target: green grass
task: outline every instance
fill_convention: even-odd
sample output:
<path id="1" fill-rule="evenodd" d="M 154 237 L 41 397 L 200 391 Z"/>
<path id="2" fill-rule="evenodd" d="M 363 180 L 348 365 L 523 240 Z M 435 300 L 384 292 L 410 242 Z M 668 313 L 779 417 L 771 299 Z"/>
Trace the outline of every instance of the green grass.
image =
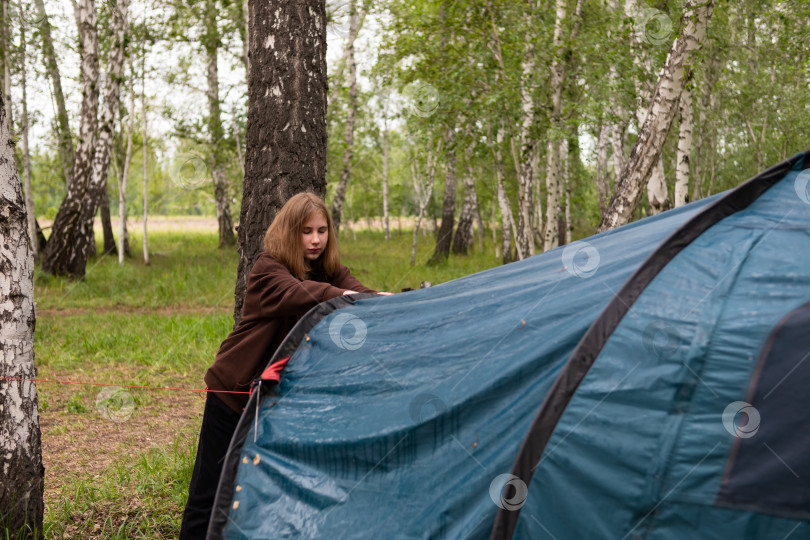
<path id="1" fill-rule="evenodd" d="M 85 279 L 76 281 L 35 273 L 35 299 L 39 310 L 34 344 L 39 378 L 114 384 L 203 388 L 202 378 L 220 344 L 232 328 L 232 306 L 238 254 L 236 248 L 218 250 L 216 234 L 197 232 L 154 232 L 150 234 L 150 265 L 143 265 L 140 236 L 132 235 L 133 257 L 120 266 L 116 257 L 101 257 L 89 262 Z M 46 479 L 46 538 L 79 537 L 106 538 L 177 538 L 194 458 L 203 402 L 192 392 L 173 393 L 160 390 L 127 389 L 135 406 L 131 417 L 117 423 L 102 417 L 97 405 L 99 386 L 40 383 L 38 387 L 44 446 L 55 453 L 44 457 L 53 478 Z M 396 292 L 428 280 L 434 285 L 497 265 L 491 243 L 467 256 L 451 256 L 443 264 L 427 266 L 435 241 L 420 234 L 416 266 L 410 266 L 412 232 L 393 230 L 389 241 L 379 231 L 358 231 L 356 241 L 349 230 L 341 235 L 342 260 L 364 284 L 375 289 Z M 86 469 L 76 459 L 85 454 L 98 455 L 104 466 Z M 162 443 L 156 447 L 140 442 L 139 436 L 151 437 L 151 429 Z M 185 394 L 184 400 L 173 399 L 174 394 Z"/>
<path id="2" fill-rule="evenodd" d="M 357 233 L 357 240 L 353 240 L 352 235 L 349 231 L 341 231 L 341 250 L 342 260 L 364 284 L 374 289 L 398 292 L 405 288 L 417 289 L 422 281 L 428 281 L 435 285 L 500 265 L 500 260 L 496 259 L 490 237 L 485 243 L 483 252 L 477 248 L 466 256 L 452 255 L 443 263 L 436 265 L 427 264 L 435 248 L 435 240 L 429 235 L 424 238 L 420 232 L 415 266 L 410 266 L 412 235 L 412 231 L 406 230 L 401 233 L 393 229 L 391 240 L 385 240 L 383 233 L 379 231 L 363 231 Z"/>
<path id="3" fill-rule="evenodd" d="M 144 265 L 141 245 L 142 237 L 134 233 L 131 237 L 132 259 L 127 259 L 124 265 L 119 265 L 117 256 L 104 256 L 88 262 L 85 279 L 79 281 L 55 277 L 38 272 L 35 278 L 35 294 L 38 309 L 93 308 L 119 306 L 147 308 L 174 306 L 204 307 L 209 306 L 233 306 L 233 292 L 236 276 L 238 253 L 235 247 L 224 250 L 217 249 L 217 238 L 215 234 L 164 232 L 149 234 L 150 264 Z M 101 246 L 100 237 L 96 245 Z"/>

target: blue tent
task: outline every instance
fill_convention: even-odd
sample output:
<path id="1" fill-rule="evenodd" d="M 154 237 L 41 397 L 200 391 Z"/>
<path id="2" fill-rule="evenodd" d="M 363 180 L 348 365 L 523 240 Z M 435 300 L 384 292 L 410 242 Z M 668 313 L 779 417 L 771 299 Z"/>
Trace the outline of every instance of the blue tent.
<path id="1" fill-rule="evenodd" d="M 728 192 L 517 262 L 430 288 L 387 297 L 364 295 L 336 298 L 309 311 L 267 365 L 290 356 L 278 385 L 269 375 L 257 380 L 228 452 L 209 529 L 208 538 L 478 538 L 509 539 L 810 538 L 810 360 L 810 156 L 799 154 Z"/>

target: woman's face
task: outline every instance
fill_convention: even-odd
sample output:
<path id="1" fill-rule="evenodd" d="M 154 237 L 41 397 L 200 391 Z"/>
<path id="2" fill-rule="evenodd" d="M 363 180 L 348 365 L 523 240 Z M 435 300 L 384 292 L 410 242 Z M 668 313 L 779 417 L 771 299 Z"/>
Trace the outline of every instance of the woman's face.
<path id="1" fill-rule="evenodd" d="M 312 213 L 304 224 L 302 230 L 302 239 L 305 259 L 312 261 L 316 260 L 324 251 L 328 241 L 328 227 L 326 219 L 321 213 L 316 211 Z"/>

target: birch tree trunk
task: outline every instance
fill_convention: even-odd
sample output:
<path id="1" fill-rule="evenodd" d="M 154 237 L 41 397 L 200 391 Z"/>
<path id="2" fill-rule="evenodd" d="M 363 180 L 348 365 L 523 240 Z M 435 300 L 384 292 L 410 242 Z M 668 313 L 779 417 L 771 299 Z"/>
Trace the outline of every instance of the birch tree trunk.
<path id="1" fill-rule="evenodd" d="M 357 9 L 355 0 L 351 0 L 349 5 L 350 11 L 350 27 L 346 45 L 347 59 L 347 64 L 349 72 L 349 105 L 344 135 L 344 142 L 341 175 L 334 197 L 332 209 L 332 215 L 336 233 L 339 233 L 340 224 L 342 216 L 342 210 L 351 173 L 353 152 L 355 122 L 357 109 L 357 92 L 356 69 L 354 50 L 354 43 L 359 30 Z"/>
<path id="2" fill-rule="evenodd" d="M 127 28 L 128 0 L 118 0 L 116 6 L 112 11 L 111 33 L 112 41 L 108 59 L 108 72 L 103 105 L 92 164 L 92 173 L 84 203 L 81 210 L 80 225 L 83 229 L 83 234 L 78 235 L 72 247 L 74 251 L 73 255 L 82 267 L 86 266 L 87 256 L 93 233 L 93 223 L 96 212 L 103 199 L 107 198 L 107 179 L 114 138 L 115 124 L 120 102 L 120 88 L 125 60 L 125 48 Z M 105 253 L 109 248 L 112 234 L 108 211 L 108 223 L 105 227 Z M 107 226 L 110 230 L 106 231 Z"/>
<path id="3" fill-rule="evenodd" d="M 450 127 L 444 133 L 446 153 L 445 158 L 445 181 L 442 211 L 442 219 L 437 236 L 436 247 L 428 264 L 436 264 L 446 259 L 449 255 L 454 227 L 456 184 L 456 149 L 454 128 Z"/>
<path id="4" fill-rule="evenodd" d="M 103 232 L 103 253 L 115 255 L 117 250 L 111 222 L 111 217 L 109 195 L 107 188 L 107 183 L 105 178 L 104 186 L 101 193 L 101 199 L 99 203 L 99 208 L 101 221 Z"/>
<path id="5" fill-rule="evenodd" d="M 473 152 L 473 144 L 471 141 L 466 148 L 464 154 L 465 162 L 463 180 L 465 195 L 463 206 L 452 245 L 452 252 L 456 254 L 466 255 L 473 243 L 473 223 L 477 207 L 477 196 L 471 163 Z"/>
<path id="6" fill-rule="evenodd" d="M 690 156 L 692 144 L 692 101 L 691 92 L 687 85 L 681 93 L 679 109 L 679 136 L 677 152 L 675 195 L 675 207 L 681 206 L 686 204 L 688 195 L 690 171 Z"/>
<path id="7" fill-rule="evenodd" d="M 7 533 L 14 537 L 39 537 L 43 530 L 43 514 L 44 468 L 42 462 L 37 390 L 34 381 L 9 379 L 35 379 L 34 348 L 35 310 L 33 292 L 34 263 L 30 237 L 27 231 L 26 211 L 14 156 L 14 147 L 7 119 L 4 99 L 0 92 L 0 244 L 3 248 L 0 252 L 0 375 L 4 380 L 0 380 L 0 514 Z"/>
<path id="8" fill-rule="evenodd" d="M 514 260 L 511 247 L 511 240 L 512 236 L 511 231 L 516 230 L 510 204 L 504 186 L 504 169 L 501 152 L 504 134 L 504 128 L 500 126 L 497 132 L 495 145 L 492 146 L 493 156 L 495 163 L 495 168 L 497 187 L 497 199 L 501 217 L 501 226 L 502 230 L 501 241 L 501 251 L 503 264 L 508 264 Z"/>
<path id="9" fill-rule="evenodd" d="M 51 82 L 53 95 L 57 108 L 57 136 L 59 143 L 60 156 L 64 173 L 66 185 L 68 185 L 73 177 L 74 158 L 74 150 L 63 90 L 51 33 L 51 28 L 44 4 L 44 0 L 34 0 L 34 4 L 37 10 L 37 18 L 41 21 L 39 25 L 44 63 Z"/>
<path id="10" fill-rule="evenodd" d="M 654 166 L 647 183 L 647 191 L 650 208 L 650 215 L 655 215 L 671 207 L 662 156 L 660 156 Z M 636 110 L 637 125 L 640 132 L 646 118 L 648 108 L 652 95 L 651 84 L 640 77 L 634 80 L 638 102 Z M 632 40 L 637 52 L 634 56 L 634 63 L 641 73 L 651 74 L 653 70 L 650 59 L 643 45 L 641 32 L 637 29 L 632 32 Z M 626 5 L 627 16 L 631 18 L 642 18 L 646 15 L 633 0 L 629 0 Z"/>
<path id="11" fill-rule="evenodd" d="M 29 243 L 34 259 L 38 258 L 37 228 L 34 205 L 30 158 L 28 131 L 27 88 L 27 72 L 26 41 L 25 24 L 20 26 L 20 52 L 22 99 L 21 137 L 22 143 L 22 156 L 24 183 L 24 192 L 29 238 Z"/>
<path id="12" fill-rule="evenodd" d="M 383 107 L 383 131 L 382 135 L 383 143 L 383 203 L 384 225 L 384 233 L 386 241 L 390 239 L 389 214 L 389 187 L 390 165 L 390 149 L 388 123 L 388 112 L 390 100 L 390 93 L 386 91 L 385 101 Z"/>
<path id="13" fill-rule="evenodd" d="M 249 39 L 250 17 L 249 5 L 248 0 L 242 0 L 242 6 L 243 22 L 244 26 L 242 30 L 243 34 L 243 60 L 246 70 L 246 78 L 249 82 L 250 76 L 250 59 L 249 55 L 250 47 Z"/>
<path id="14" fill-rule="evenodd" d="M 615 189 L 607 213 L 599 227 L 600 232 L 629 222 L 641 196 L 641 188 L 647 181 L 659 157 L 673 120 L 683 87 L 685 64 L 694 50 L 698 49 L 706 33 L 706 28 L 713 9 L 713 0 L 687 0 L 685 5 L 681 33 L 674 42 L 655 89 L 649 111 Z"/>
<path id="15" fill-rule="evenodd" d="M 250 61 L 249 102 L 246 145 L 246 170 L 238 238 L 240 256 L 235 291 L 234 319 L 237 324 L 240 319 L 248 275 L 263 246 L 264 233 L 279 210 L 292 195 L 304 191 L 314 192 L 323 199 L 325 194 L 327 77 L 326 62 L 326 12 L 323 0 L 279 0 L 272 2 L 249 0 L 250 22 Z"/>
<path id="16" fill-rule="evenodd" d="M 60 207 L 53 224 L 51 236 L 43 253 L 42 268 L 47 273 L 77 277 L 83 277 L 85 272 L 87 237 L 82 220 L 82 210 L 93 172 L 93 162 L 98 122 L 97 114 L 98 100 L 98 46 L 94 0 L 78 0 L 76 7 L 76 16 L 80 23 L 80 41 L 82 52 L 82 97 L 80 132 L 80 137 L 73 171 L 74 175 L 68 187 L 67 195 Z M 76 249 L 76 243 L 82 243 L 81 249 Z"/>
<path id="17" fill-rule="evenodd" d="M 520 130 L 520 164 L 518 170 L 518 225 L 516 242 L 519 246 L 518 252 L 520 259 L 535 254 L 535 249 L 531 227 L 533 184 L 532 158 L 535 144 L 531 131 L 535 117 L 532 92 L 535 67 L 535 51 L 533 41 L 533 33 L 528 30 L 532 27 L 534 6 L 534 0 L 524 2 L 523 18 L 526 29 L 524 33 L 524 47 L 521 68 L 521 102 L 522 120 Z M 559 0 L 558 5 L 564 1 Z"/>
<path id="18" fill-rule="evenodd" d="M 5 107 L 5 112 L 7 120 L 9 124 L 9 129 L 13 131 L 14 125 L 11 106 L 11 88 L 10 65 L 13 61 L 10 55 L 12 42 L 9 21 L 9 0 L 0 0 L 0 50 L 0 63 L 3 79 L 2 90 Z"/>
<path id="19" fill-rule="evenodd" d="M 210 159 L 214 188 L 214 197 L 218 224 L 219 242 L 219 248 L 234 245 L 236 241 L 233 230 L 233 223 L 228 196 L 228 185 L 225 173 L 225 165 L 221 156 L 224 136 L 224 130 L 222 125 L 219 92 L 219 85 L 217 59 L 221 38 L 217 22 L 218 7 L 215 0 L 207 0 L 205 7 L 205 32 L 202 39 L 207 58 L 207 94 L 209 109 L 208 125 L 210 138 Z"/>
<path id="20" fill-rule="evenodd" d="M 661 156 L 660 155 L 654 166 L 647 184 L 647 192 L 650 205 L 650 215 L 655 215 L 669 209 L 671 205 L 669 199 L 665 173 Z"/>
<path id="21" fill-rule="evenodd" d="M 692 195 L 691 200 L 698 200 L 704 196 L 702 188 L 705 184 L 705 174 L 709 168 L 705 162 L 709 161 L 709 156 L 714 156 L 714 126 L 710 125 L 708 112 L 714 109 L 715 95 L 714 86 L 719 77 L 720 64 L 716 54 L 712 54 L 708 62 L 703 62 L 703 83 L 700 96 L 697 132 L 697 142 L 695 146 L 695 160 L 694 175 L 692 183 Z"/>
<path id="22" fill-rule="evenodd" d="M 616 120 L 609 128 L 610 134 L 609 134 L 613 159 L 614 177 L 617 181 L 620 176 L 623 165 L 624 157 L 624 142 L 627 112 L 621 100 L 621 96 L 618 89 L 619 85 L 619 79 L 615 64 L 610 64 L 609 80 L 612 91 L 610 102 L 613 115 Z M 617 0 L 608 0 L 607 4 L 609 11 L 613 13 L 614 17 L 621 18 L 623 13 L 623 9 Z M 610 31 L 607 39 L 616 39 L 616 34 Z M 608 178 L 608 188 L 610 186 Z"/>
<path id="23" fill-rule="evenodd" d="M 609 175 L 607 167 L 608 153 L 608 145 L 611 129 L 607 124 L 603 124 L 600 129 L 599 135 L 596 147 L 597 152 L 596 165 L 596 183 L 599 207 L 600 211 L 600 219 L 603 218 L 606 212 L 609 193 Z"/>
<path id="24" fill-rule="evenodd" d="M 565 219 L 565 233 L 564 237 L 566 245 L 571 243 L 573 227 L 571 211 L 571 183 L 570 179 L 572 166 L 571 165 L 574 150 L 573 145 L 567 140 L 563 140 L 562 150 L 564 158 L 563 169 L 563 181 L 562 185 L 565 196 L 565 209 L 564 213 Z"/>
<path id="25" fill-rule="evenodd" d="M 126 219 L 127 219 L 126 201 L 127 185 L 132 157 L 132 139 L 135 128 L 135 96 L 134 87 L 135 73 L 131 57 L 129 58 L 130 69 L 130 74 L 133 85 L 130 85 L 129 94 L 129 108 L 127 134 L 127 143 L 124 157 L 124 161 L 118 183 L 119 191 L 119 243 L 118 248 L 119 264 L 123 264 L 125 256 L 131 256 Z"/>
<path id="26" fill-rule="evenodd" d="M 556 0 L 555 19 L 550 85 L 552 94 L 551 121 L 552 127 L 549 134 L 546 179 L 547 194 L 546 211 L 546 227 L 544 237 L 544 251 L 558 247 L 559 243 L 558 218 L 560 211 L 560 142 L 558 138 L 561 132 L 562 95 L 563 88 L 564 68 L 562 61 L 563 47 L 562 33 L 564 21 L 566 17 L 566 0 Z"/>
<path id="27" fill-rule="evenodd" d="M 613 158 L 614 178 L 617 183 L 624 165 L 624 140 L 625 128 L 622 124 L 618 123 L 612 127 L 611 133 L 612 153 Z M 618 109 L 621 114 L 620 118 L 624 118 L 624 109 Z"/>
<path id="28" fill-rule="evenodd" d="M 421 185 L 421 180 L 416 169 L 413 171 L 417 173 L 413 175 L 414 186 L 419 198 L 419 209 L 417 219 L 414 228 L 412 244 L 411 266 L 415 266 L 418 234 L 425 211 L 431 199 L 433 189 L 435 182 L 435 171 L 437 158 L 441 150 L 441 139 L 439 139 L 435 155 L 433 152 L 432 143 L 428 143 L 428 149 L 426 166 L 427 172 L 427 184 L 423 189 Z M 413 163 L 417 163 L 416 158 Z"/>
<path id="29" fill-rule="evenodd" d="M 145 60 L 146 54 L 144 45 L 142 60 L 142 114 L 143 136 L 142 155 L 143 153 L 143 259 L 145 265 L 149 265 L 148 238 L 148 231 L 147 227 L 148 219 L 148 125 L 147 102 L 145 88 Z"/>

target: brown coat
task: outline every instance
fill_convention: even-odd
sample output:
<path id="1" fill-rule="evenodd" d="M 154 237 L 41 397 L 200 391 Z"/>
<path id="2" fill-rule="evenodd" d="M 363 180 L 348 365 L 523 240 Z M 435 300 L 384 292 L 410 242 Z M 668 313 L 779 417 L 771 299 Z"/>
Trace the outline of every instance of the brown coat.
<path id="1" fill-rule="evenodd" d="M 346 289 L 361 292 L 377 292 L 364 286 L 352 275 L 347 267 L 342 266 L 336 275 L 328 281 L 300 280 L 293 276 L 287 267 L 266 253 L 261 253 L 250 273 L 240 322 L 222 343 L 213 364 L 205 374 L 204 379 L 210 390 L 248 391 L 252 381 L 259 375 L 291 329 L 306 312 L 319 303 L 341 295 Z M 217 393 L 218 398 L 240 414 L 249 399 L 246 394 Z"/>

